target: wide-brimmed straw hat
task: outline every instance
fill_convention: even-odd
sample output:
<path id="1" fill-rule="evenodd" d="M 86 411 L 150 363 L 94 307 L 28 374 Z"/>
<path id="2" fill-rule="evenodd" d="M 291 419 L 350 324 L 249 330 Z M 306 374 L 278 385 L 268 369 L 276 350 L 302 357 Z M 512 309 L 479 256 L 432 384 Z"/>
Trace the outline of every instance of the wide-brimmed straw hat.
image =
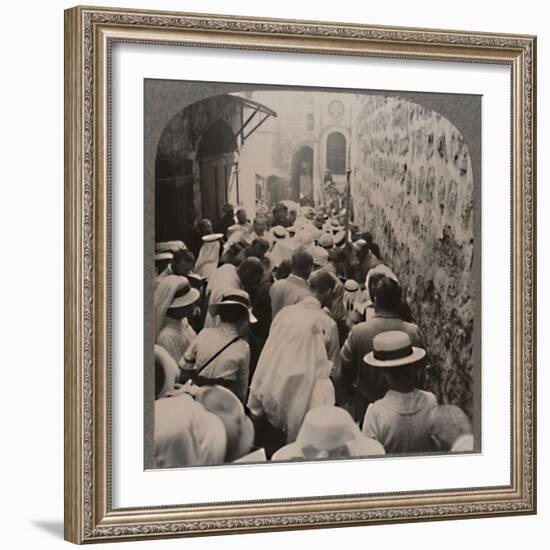
<path id="1" fill-rule="evenodd" d="M 192 304 L 196 302 L 200 297 L 200 293 L 197 289 L 192 287 L 188 279 L 182 276 L 182 285 L 176 292 L 172 301 L 168 307 L 168 309 L 178 308 L 187 306 Z"/>
<path id="2" fill-rule="evenodd" d="M 211 242 L 222 239 L 225 236 L 221 233 L 212 233 L 214 234 L 210 234 L 202 236 L 202 240 L 205 242 Z"/>
<path id="3" fill-rule="evenodd" d="M 256 323 L 257 321 L 256 317 L 252 313 L 249 294 L 245 291 L 238 289 L 231 289 L 225 293 L 220 301 L 213 304 L 209 308 L 212 315 L 214 316 L 218 314 L 220 308 L 232 306 L 230 307 L 238 306 L 245 309 L 248 313 L 250 323 Z"/>
<path id="4" fill-rule="evenodd" d="M 216 415 L 223 422 L 227 438 L 227 460 L 233 461 L 249 453 L 253 445 L 255 434 L 254 427 L 250 419 L 246 414 L 244 407 L 235 394 L 228 389 L 218 385 L 210 386 L 208 385 L 195 389 L 195 399 L 199 401 L 208 411 Z"/>
<path id="5" fill-rule="evenodd" d="M 426 350 L 412 345 L 409 335 L 405 332 L 401 331 L 386 331 L 375 336 L 373 340 L 373 351 L 364 356 L 364 362 L 368 365 L 375 367 L 398 367 L 416 363 L 426 356 Z"/>
<path id="6" fill-rule="evenodd" d="M 155 250 L 158 252 L 177 252 L 178 250 L 182 250 L 187 248 L 183 241 L 179 240 L 171 240 L 173 241 L 157 242 L 155 245 Z"/>
<path id="7" fill-rule="evenodd" d="M 166 252 L 157 252 L 155 255 L 155 261 L 169 260 L 173 259 L 173 253 L 169 251 L 164 251 Z"/>
<path id="8" fill-rule="evenodd" d="M 272 457 L 273 461 L 304 459 L 356 457 L 364 456 L 385 455 L 384 447 L 377 441 L 362 434 L 350 415 L 345 409 L 334 406 L 322 406 L 310 410 L 305 417 L 295 442 L 287 445 L 276 451 Z"/>

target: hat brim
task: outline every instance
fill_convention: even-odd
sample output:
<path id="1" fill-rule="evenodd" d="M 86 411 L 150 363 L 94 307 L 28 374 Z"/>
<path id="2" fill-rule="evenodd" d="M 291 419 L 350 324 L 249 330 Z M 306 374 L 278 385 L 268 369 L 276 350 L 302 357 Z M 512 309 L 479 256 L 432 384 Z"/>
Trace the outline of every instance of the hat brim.
<path id="1" fill-rule="evenodd" d="M 397 359 L 381 360 L 374 357 L 374 352 L 370 352 L 364 356 L 363 361 L 368 365 L 375 367 L 397 367 L 415 363 L 426 357 L 426 352 L 424 349 L 412 346 L 412 353 L 404 357 Z"/>
<path id="2" fill-rule="evenodd" d="M 169 306 L 168 309 L 171 309 L 183 307 L 190 305 L 196 302 L 200 297 L 200 293 L 196 288 L 191 288 L 185 295 L 175 298 Z"/>
<path id="3" fill-rule="evenodd" d="M 235 305 L 239 306 L 247 311 L 249 316 L 249 323 L 257 323 L 257 318 L 253 314 L 250 308 L 242 303 L 237 301 L 228 300 L 226 301 L 218 302 L 210 306 L 210 311 L 213 316 L 217 315 L 219 308 L 224 306 L 231 305 Z"/>
<path id="4" fill-rule="evenodd" d="M 359 436 L 358 438 L 344 443 L 348 449 L 350 458 L 356 457 L 377 456 L 381 456 L 385 454 L 385 450 L 381 444 L 375 440 L 364 436 Z M 282 447 L 273 454 L 271 461 L 311 460 L 323 459 L 328 460 L 335 460 L 330 457 L 307 457 L 303 450 L 303 443 L 296 441 Z"/>
<path id="5" fill-rule="evenodd" d="M 205 235 L 202 238 L 203 242 L 211 242 L 222 239 L 225 236 L 221 233 L 213 233 L 215 234 Z"/>

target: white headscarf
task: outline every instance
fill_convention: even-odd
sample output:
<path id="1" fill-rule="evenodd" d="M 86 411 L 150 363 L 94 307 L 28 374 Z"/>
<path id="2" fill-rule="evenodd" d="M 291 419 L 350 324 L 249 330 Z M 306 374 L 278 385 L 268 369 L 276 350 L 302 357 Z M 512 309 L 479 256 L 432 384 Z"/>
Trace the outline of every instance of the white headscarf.
<path id="1" fill-rule="evenodd" d="M 221 245 L 219 240 L 209 242 L 204 242 L 200 249 L 195 265 L 194 270 L 202 277 L 209 278 L 212 273 L 217 269 L 219 261 L 220 251 Z"/>
<path id="2" fill-rule="evenodd" d="M 250 391 L 249 407 L 254 410 L 254 401 L 261 403 L 263 411 L 272 425 L 287 432 L 287 442 L 294 441 L 307 411 L 317 406 L 334 404 L 335 400 L 334 388 L 329 378 L 332 362 L 328 359 L 321 328 L 318 324 L 316 311 L 308 309 L 299 304 L 282 308 L 272 324 L 269 336 L 260 356 L 252 381 Z"/>
<path id="3" fill-rule="evenodd" d="M 179 368 L 170 354 L 162 346 L 155 344 L 154 349 L 155 363 L 159 363 L 164 373 L 164 383 L 162 388 L 159 392 L 157 398 L 161 398 L 173 390 L 180 373 Z"/>
<path id="4" fill-rule="evenodd" d="M 173 397 L 159 399 L 155 401 L 154 422 L 154 462 L 156 468 L 177 468 L 185 466 L 198 466 L 216 464 L 220 464 L 224 462 L 226 450 L 226 435 L 223 423 L 217 416 L 209 412 L 189 394 L 183 393 Z"/>
<path id="5" fill-rule="evenodd" d="M 177 275 L 168 275 L 158 280 L 158 283 L 154 291 L 155 327 L 155 342 L 164 324 L 166 312 L 169 306 L 172 302 L 177 291 L 189 283 L 185 277 Z"/>

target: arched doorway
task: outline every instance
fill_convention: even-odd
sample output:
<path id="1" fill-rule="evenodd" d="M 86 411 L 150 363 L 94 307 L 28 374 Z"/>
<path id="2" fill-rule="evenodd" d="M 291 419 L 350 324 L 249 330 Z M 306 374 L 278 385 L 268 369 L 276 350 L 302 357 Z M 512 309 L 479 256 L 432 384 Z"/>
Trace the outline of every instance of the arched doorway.
<path id="1" fill-rule="evenodd" d="M 292 159 L 291 174 L 291 180 L 290 184 L 291 188 L 291 200 L 303 204 L 308 204 L 313 205 L 314 201 L 313 196 L 313 182 L 312 178 L 313 170 L 313 149 L 309 146 L 302 146 L 297 150 Z"/>
<path id="2" fill-rule="evenodd" d="M 346 138 L 341 132 L 335 131 L 328 135 L 326 145 L 326 167 L 333 175 L 341 175 L 345 174 L 346 166 Z"/>
<path id="3" fill-rule="evenodd" d="M 287 177 L 275 175 L 271 175 L 266 178 L 267 198 L 267 202 L 270 207 L 272 207 L 277 203 L 283 200 L 286 200 L 290 198 L 290 183 Z"/>
<path id="4" fill-rule="evenodd" d="M 219 118 L 205 131 L 200 140 L 197 151 L 197 159 L 200 170 L 200 181 L 202 212 L 202 216 L 209 219 L 213 222 L 217 221 L 221 216 L 224 203 L 227 201 L 229 183 L 234 165 L 234 152 L 237 148 L 232 129 L 225 121 Z"/>

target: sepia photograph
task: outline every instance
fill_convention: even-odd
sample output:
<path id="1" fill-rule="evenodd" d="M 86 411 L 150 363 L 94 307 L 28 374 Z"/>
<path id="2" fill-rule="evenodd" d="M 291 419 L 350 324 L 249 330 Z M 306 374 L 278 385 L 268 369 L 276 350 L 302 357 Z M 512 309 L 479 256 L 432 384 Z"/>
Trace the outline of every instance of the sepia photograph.
<path id="1" fill-rule="evenodd" d="M 145 463 L 149 470 L 229 464 L 399 457 L 481 452 L 481 95 L 343 89 L 144 79 L 145 147 L 156 161 L 145 164 L 145 287 L 144 291 Z M 151 120 L 168 121 L 155 133 Z"/>

